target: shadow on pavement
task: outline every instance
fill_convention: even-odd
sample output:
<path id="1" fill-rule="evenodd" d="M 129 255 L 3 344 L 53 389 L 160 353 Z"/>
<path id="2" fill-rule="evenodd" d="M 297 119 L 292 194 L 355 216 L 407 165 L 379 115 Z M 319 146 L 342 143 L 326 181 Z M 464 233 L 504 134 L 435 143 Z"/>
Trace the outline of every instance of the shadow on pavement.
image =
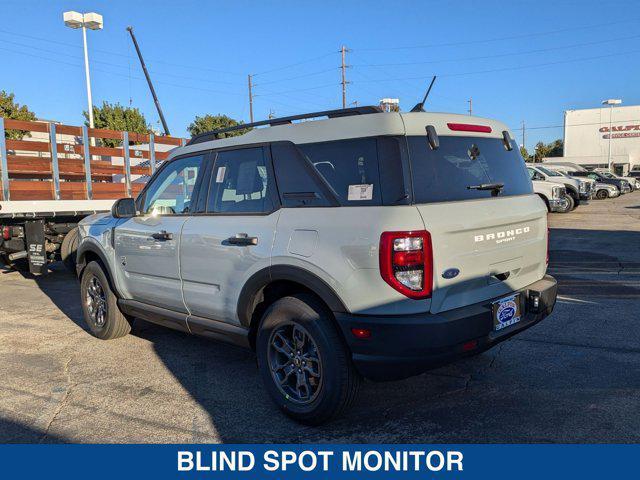
<path id="1" fill-rule="evenodd" d="M 0 431 L 2 435 L 2 443 L 8 444 L 11 443 L 39 443 L 42 438 L 44 438 L 45 432 L 33 429 L 15 421 L 0 418 Z M 48 434 L 46 435 L 47 443 L 64 443 L 66 439 Z"/>

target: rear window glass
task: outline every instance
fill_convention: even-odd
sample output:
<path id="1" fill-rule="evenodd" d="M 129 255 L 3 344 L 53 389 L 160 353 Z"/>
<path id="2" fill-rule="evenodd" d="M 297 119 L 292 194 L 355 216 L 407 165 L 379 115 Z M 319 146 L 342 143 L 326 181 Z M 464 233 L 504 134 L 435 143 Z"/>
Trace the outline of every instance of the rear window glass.
<path id="1" fill-rule="evenodd" d="M 429 147 L 426 136 L 407 136 L 413 181 L 414 197 L 415 203 L 428 203 L 467 200 L 493 197 L 491 191 L 467 188 L 483 184 L 500 183 L 505 184 L 499 197 L 527 194 L 532 193 L 532 184 L 516 143 L 512 141 L 513 149 L 509 151 L 505 149 L 502 139 L 491 138 L 440 136 L 440 147 L 434 151 Z"/>
<path id="2" fill-rule="evenodd" d="M 298 147 L 310 161 L 320 174 L 334 190 L 342 205 L 381 205 L 381 199 L 380 178 L 376 138 L 359 138 L 351 140 L 345 140 L 308 144 L 298 144 Z"/>

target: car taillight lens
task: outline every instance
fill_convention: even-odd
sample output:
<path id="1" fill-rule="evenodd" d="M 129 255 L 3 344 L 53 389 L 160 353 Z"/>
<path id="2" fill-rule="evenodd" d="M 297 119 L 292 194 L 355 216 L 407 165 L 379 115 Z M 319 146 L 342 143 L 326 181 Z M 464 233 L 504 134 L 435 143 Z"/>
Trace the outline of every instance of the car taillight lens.
<path id="1" fill-rule="evenodd" d="M 429 298 L 432 293 L 433 259 L 431 239 L 429 232 L 425 231 L 406 231 L 402 232 L 385 232 L 381 234 L 379 256 L 381 277 L 393 288 L 409 298 L 416 299 Z"/>
<path id="2" fill-rule="evenodd" d="M 11 236 L 10 227 L 8 226 L 3 226 L 2 229 L 2 238 L 5 240 L 10 240 Z"/>

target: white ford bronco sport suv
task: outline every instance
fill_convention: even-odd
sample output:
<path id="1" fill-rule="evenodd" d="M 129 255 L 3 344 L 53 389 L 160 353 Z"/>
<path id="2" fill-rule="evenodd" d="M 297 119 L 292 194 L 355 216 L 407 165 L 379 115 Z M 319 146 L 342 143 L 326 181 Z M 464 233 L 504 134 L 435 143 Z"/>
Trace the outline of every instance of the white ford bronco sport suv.
<path id="1" fill-rule="evenodd" d="M 173 152 L 136 199 L 118 199 L 110 214 L 93 215 L 81 222 L 77 264 L 84 315 L 91 334 L 107 340 L 128 334 L 132 318 L 140 318 L 183 331 L 245 346 L 256 350 L 260 374 L 271 397 L 286 414 L 303 423 L 320 424 L 339 414 L 355 399 L 361 377 L 382 381 L 407 377 L 465 356 L 477 354 L 542 320 L 552 312 L 556 298 L 556 281 L 546 274 L 548 258 L 547 209 L 533 187 L 517 145 L 505 124 L 488 119 L 444 113 L 383 113 L 375 107 L 361 107 L 268 120 L 203 134 Z M 222 138 L 230 130 L 255 127 L 241 136 Z"/>

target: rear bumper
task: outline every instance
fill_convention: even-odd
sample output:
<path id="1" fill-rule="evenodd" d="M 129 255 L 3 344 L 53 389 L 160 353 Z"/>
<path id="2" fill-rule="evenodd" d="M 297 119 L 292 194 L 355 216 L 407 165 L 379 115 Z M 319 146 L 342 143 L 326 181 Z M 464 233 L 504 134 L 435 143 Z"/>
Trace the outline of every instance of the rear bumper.
<path id="1" fill-rule="evenodd" d="M 373 380 L 390 380 L 404 378 L 421 373 L 429 369 L 446 364 L 463 357 L 479 353 L 539 322 L 553 311 L 557 293 L 557 281 L 548 275 L 542 279 L 515 293 L 521 293 L 521 309 L 523 313 L 521 322 L 494 333 L 491 306 L 492 302 L 504 296 L 438 314 L 428 313 L 398 316 L 370 316 L 335 313 L 336 319 L 350 348 L 355 366 L 362 375 Z M 371 333 L 370 339 L 358 339 L 351 333 L 352 328 L 368 329 Z M 535 310 L 531 300 L 532 296 L 539 296 L 539 307 Z M 471 348 L 469 342 L 473 341 L 477 342 Z"/>

